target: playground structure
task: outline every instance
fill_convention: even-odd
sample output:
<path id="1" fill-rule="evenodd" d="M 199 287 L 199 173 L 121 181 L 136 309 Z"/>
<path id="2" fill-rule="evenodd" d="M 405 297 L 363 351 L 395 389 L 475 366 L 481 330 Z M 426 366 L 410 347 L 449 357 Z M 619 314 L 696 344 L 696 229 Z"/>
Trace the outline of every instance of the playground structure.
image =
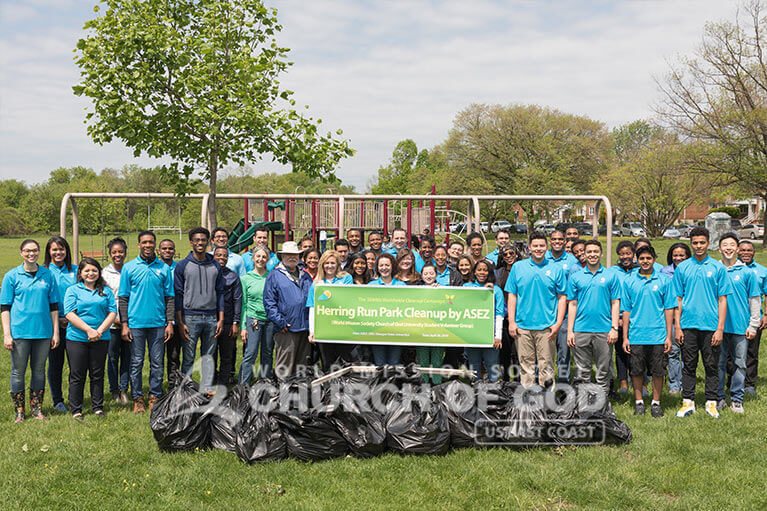
<path id="1" fill-rule="evenodd" d="M 421 234 L 427 227 L 432 236 L 444 236 L 446 241 L 457 234 L 450 232 L 450 226 L 464 218 L 468 233 L 479 232 L 482 237 L 480 201 L 545 201 L 563 203 L 577 201 L 595 201 L 596 212 L 602 204 L 605 208 L 606 240 L 605 254 L 607 265 L 612 263 L 612 232 L 613 214 L 610 202 L 606 196 L 588 195 L 355 195 L 315 194 L 242 194 L 217 194 L 217 200 L 244 200 L 244 219 L 233 231 L 234 236 L 230 240 L 230 249 L 239 252 L 250 244 L 256 226 L 263 226 L 272 232 L 272 250 L 277 250 L 276 231 L 284 231 L 284 240 L 292 240 L 294 232 L 310 234 L 317 244 L 320 231 L 331 231 L 341 238 L 348 228 L 359 228 L 365 231 L 389 231 L 398 226 L 406 230 L 409 244 L 412 235 Z M 74 256 L 79 258 L 79 227 L 77 198 L 121 198 L 174 199 L 176 195 L 169 193 L 115 193 L 101 192 L 79 193 L 66 193 L 62 199 L 60 211 L 60 235 L 67 236 L 67 209 L 71 205 L 72 212 L 72 248 Z M 208 213 L 209 194 L 189 194 L 186 199 L 201 199 L 201 215 L 200 224 L 210 229 Z M 466 202 L 466 212 L 451 209 L 451 203 Z M 598 236 L 598 216 L 594 214 L 592 236 Z"/>

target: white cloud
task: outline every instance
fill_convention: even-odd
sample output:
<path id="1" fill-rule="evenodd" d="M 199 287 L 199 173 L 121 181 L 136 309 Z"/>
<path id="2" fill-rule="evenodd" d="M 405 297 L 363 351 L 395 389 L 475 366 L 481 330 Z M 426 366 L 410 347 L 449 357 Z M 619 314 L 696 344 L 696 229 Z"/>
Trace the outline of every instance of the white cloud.
<path id="1" fill-rule="evenodd" d="M 474 102 L 497 103 L 536 103 L 595 118 L 612 126 L 650 115 L 649 105 L 658 97 L 651 77 L 666 71 L 665 59 L 690 53 L 699 42 L 704 21 L 733 17 L 733 4 L 718 1 L 638 2 L 462 2 L 363 2 L 336 0 L 305 2 L 273 1 L 284 29 L 278 41 L 291 49 L 291 59 L 296 63 L 281 82 L 295 92 L 299 104 L 309 103 L 311 115 L 322 118 L 326 129 L 342 128 L 359 153 L 342 164 L 337 175 L 362 190 L 370 177 L 387 160 L 399 139 L 413 138 L 420 147 L 430 147 L 443 141 L 457 112 Z M 36 10 L 37 16 L 47 16 L 47 27 L 31 24 L 29 29 L 0 34 L 0 177 L 26 177 L 29 181 L 44 179 L 51 168 L 61 165 L 85 164 L 98 169 L 136 162 L 129 151 L 117 143 L 102 148 L 90 143 L 82 123 L 85 102 L 70 92 L 78 76 L 71 53 L 84 21 L 93 14 L 79 3 L 69 18 L 50 6 Z M 20 25 L 29 20 L 21 9 L 16 15 Z M 273 169 L 271 163 L 262 163 L 256 168 Z"/>

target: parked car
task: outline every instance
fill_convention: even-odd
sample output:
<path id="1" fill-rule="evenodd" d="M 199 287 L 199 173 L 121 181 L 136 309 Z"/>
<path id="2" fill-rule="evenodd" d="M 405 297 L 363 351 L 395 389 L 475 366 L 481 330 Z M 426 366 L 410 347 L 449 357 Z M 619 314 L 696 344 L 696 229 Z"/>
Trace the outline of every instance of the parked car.
<path id="1" fill-rule="evenodd" d="M 503 229 L 510 230 L 511 230 L 512 225 L 510 222 L 501 220 L 503 221 L 496 221 L 491 225 L 491 229 L 494 234 Z"/>
<path id="2" fill-rule="evenodd" d="M 578 230 L 580 236 L 591 236 L 593 233 L 593 225 L 588 222 L 577 222 L 573 224 Z"/>
<path id="3" fill-rule="evenodd" d="M 535 228 L 537 229 L 535 230 L 542 232 L 548 236 L 552 233 L 555 229 L 554 225 L 550 224 L 541 224 Z"/>
<path id="4" fill-rule="evenodd" d="M 695 226 L 688 224 L 677 224 L 679 225 L 675 226 L 680 233 L 680 237 L 683 238 L 689 238 L 689 236 L 690 230 Z"/>
<path id="5" fill-rule="evenodd" d="M 739 219 L 731 218 L 730 223 L 731 221 L 731 226 L 733 231 L 738 231 L 742 229 L 743 227 L 740 220 Z"/>
<path id="6" fill-rule="evenodd" d="M 519 223 L 521 224 L 515 224 L 513 228 L 513 232 L 519 234 L 526 234 L 528 233 L 528 229 L 527 224 L 523 223 Z"/>
<path id="7" fill-rule="evenodd" d="M 619 226 L 617 225 L 613 225 L 612 228 L 612 236 L 621 236 L 621 230 Z M 598 234 L 603 236 L 607 234 L 606 233 L 607 229 L 605 225 L 600 225 L 598 228 Z"/>
<path id="8" fill-rule="evenodd" d="M 764 235 L 764 224 L 750 224 L 745 226 L 739 230 L 739 234 L 741 238 L 758 239 L 762 239 Z"/>
<path id="9" fill-rule="evenodd" d="M 640 223 L 636 222 L 628 222 L 622 224 L 621 229 L 621 235 L 631 237 L 642 237 L 646 236 L 645 232 Z"/>
<path id="10" fill-rule="evenodd" d="M 681 236 L 681 232 L 676 228 L 672 226 L 665 230 L 662 235 L 665 238 L 675 239 L 679 239 Z"/>
<path id="11" fill-rule="evenodd" d="M 488 222 L 481 222 L 480 225 L 482 232 L 487 233 L 488 231 Z"/>
<path id="12" fill-rule="evenodd" d="M 450 232 L 453 233 L 459 233 L 464 232 L 466 228 L 465 223 L 461 222 L 457 223 L 455 223 L 450 225 Z"/>

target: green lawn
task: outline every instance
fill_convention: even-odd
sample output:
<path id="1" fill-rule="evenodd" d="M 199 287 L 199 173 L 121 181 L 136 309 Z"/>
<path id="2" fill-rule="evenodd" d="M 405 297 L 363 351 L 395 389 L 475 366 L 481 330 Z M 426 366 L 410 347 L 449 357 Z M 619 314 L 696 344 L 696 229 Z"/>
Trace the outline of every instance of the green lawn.
<path id="1" fill-rule="evenodd" d="M 616 404 L 616 412 L 633 430 L 633 442 L 626 446 L 520 450 L 460 450 L 441 457 L 406 457 L 390 454 L 371 460 L 348 458 L 311 464 L 292 461 L 250 466 L 240 463 L 234 454 L 219 451 L 168 454 L 158 451 L 148 424 L 149 415 L 135 416 L 107 399 L 107 418 L 101 422 L 88 413 L 84 423 L 76 423 L 68 416 L 54 415 L 49 422 L 28 421 L 23 425 L 13 425 L 11 399 L 0 399 L 1 473 L 0 497 L 4 509 L 179 509 L 467 509 L 472 508 L 539 509 L 767 509 L 767 477 L 762 470 L 766 463 L 767 390 L 760 388 L 758 398 L 745 401 L 746 414 L 738 417 L 726 410 L 717 421 L 700 412 L 685 420 L 672 417 L 680 401 L 664 396 L 665 419 L 634 418 L 630 404 Z M 18 239 L 1 239 L 0 244 L 0 274 L 18 264 Z M 7 390 L 10 356 L 0 356 L 0 388 Z M 661 241 L 655 244 L 663 258 L 670 242 Z M 701 405 L 703 383 L 699 378 L 697 402 Z M 47 395 L 44 411 L 52 415 L 50 399 Z M 765 362 L 762 366 L 760 385 L 765 384 Z M 764 253 L 757 258 L 765 263 Z"/>

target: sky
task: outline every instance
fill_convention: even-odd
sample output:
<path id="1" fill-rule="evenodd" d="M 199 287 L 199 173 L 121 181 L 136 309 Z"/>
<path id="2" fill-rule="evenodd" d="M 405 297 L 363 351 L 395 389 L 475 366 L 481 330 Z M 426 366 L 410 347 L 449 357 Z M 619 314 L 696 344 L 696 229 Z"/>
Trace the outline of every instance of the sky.
<path id="1" fill-rule="evenodd" d="M 705 22 L 734 19 L 737 3 L 723 0 L 629 1 L 560 1 L 298 0 L 267 0 L 267 5 L 276 6 L 283 29 L 277 41 L 289 49 L 293 65 L 282 79 L 283 86 L 294 91 L 298 105 L 308 104 L 310 115 L 321 118 L 326 129 L 342 129 L 357 154 L 341 163 L 335 174 L 344 182 L 363 192 L 381 165 L 387 164 L 396 143 L 408 137 L 427 150 L 445 140 L 456 115 L 470 104 L 537 104 L 603 121 L 610 128 L 652 115 L 652 106 L 661 98 L 652 77 L 662 77 L 680 56 L 690 55 L 700 43 Z M 90 141 L 83 121 L 89 103 L 71 93 L 80 76 L 72 53 L 85 21 L 93 17 L 95 0 L 0 0 L 0 179 L 19 179 L 29 183 L 44 181 L 55 168 L 80 165 L 98 170 L 131 164 L 154 165 L 159 161 L 135 156 L 120 142 L 99 146 Z M 268 160 L 254 165 L 257 172 L 286 170 Z"/>

